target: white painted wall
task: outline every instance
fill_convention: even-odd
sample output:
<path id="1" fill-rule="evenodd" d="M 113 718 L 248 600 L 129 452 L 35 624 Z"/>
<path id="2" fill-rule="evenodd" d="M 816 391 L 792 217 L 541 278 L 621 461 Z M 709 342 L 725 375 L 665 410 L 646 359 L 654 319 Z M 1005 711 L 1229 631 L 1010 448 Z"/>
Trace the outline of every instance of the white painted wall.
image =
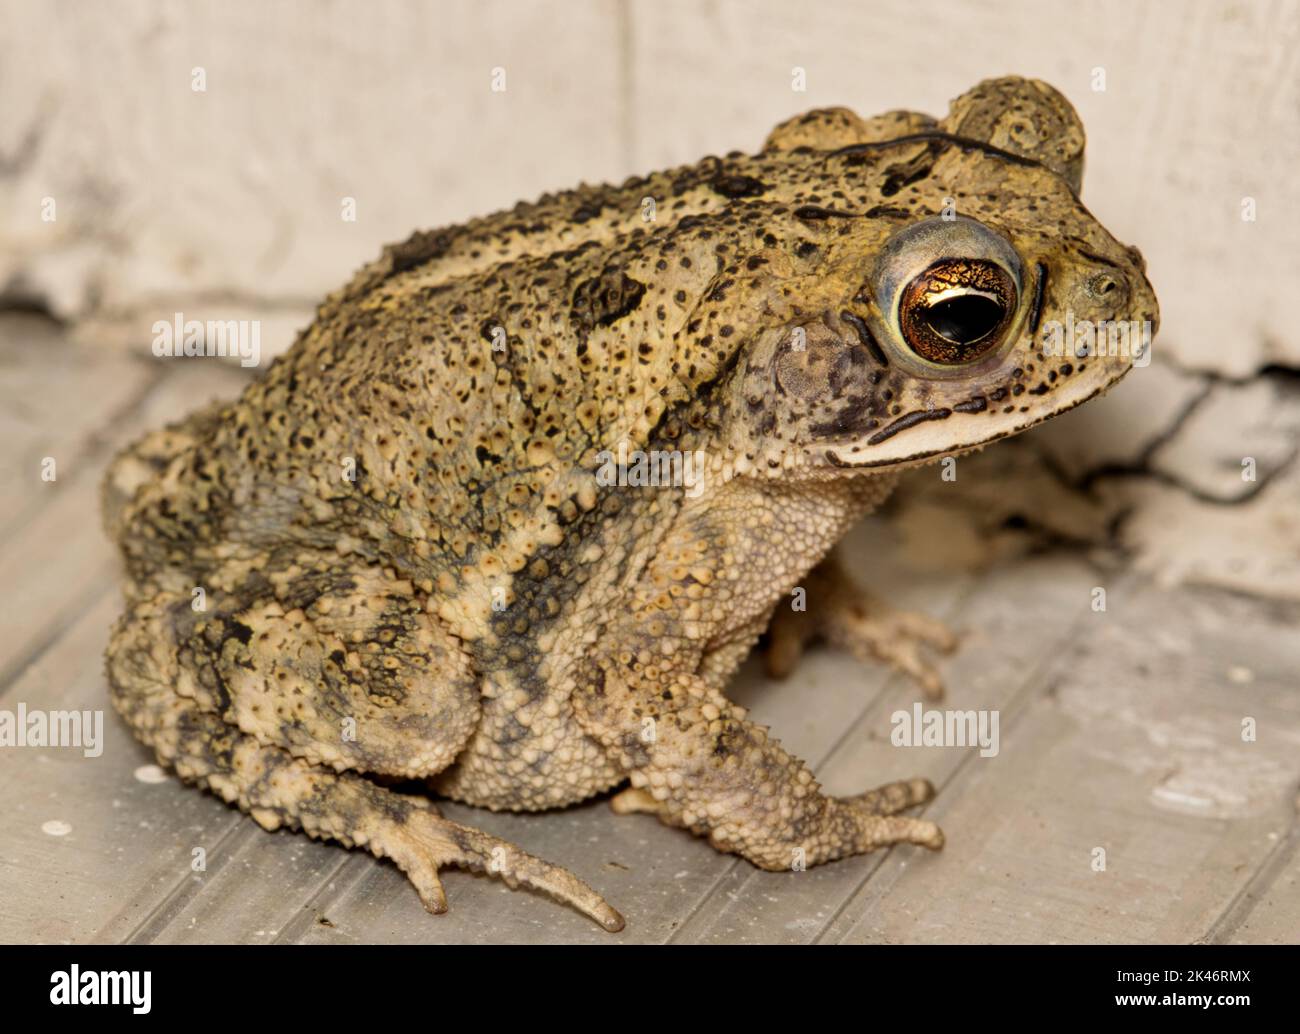
<path id="1" fill-rule="evenodd" d="M 1115 235 L 1142 248 L 1163 307 L 1159 349 L 1185 366 L 1244 375 L 1270 361 L 1300 366 L 1295 307 L 1300 259 L 1300 3 L 1239 0 L 949 3 L 912 0 L 714 0 L 312 3 L 47 2 L 0 0 L 0 288 L 45 297 L 63 315 L 125 311 L 145 330 L 155 317 L 205 304 L 286 313 L 286 329 L 387 241 L 584 181 L 611 179 L 736 148 L 756 149 L 772 124 L 808 107 L 842 103 L 865 114 L 902 106 L 942 114 L 948 100 L 982 78 L 1012 72 L 1045 78 L 1069 95 L 1083 116 L 1090 140 L 1084 198 Z M 357 222 L 339 218 L 343 197 L 357 199 Z M 791 90 L 791 69 L 806 69 L 807 92 Z M 206 71 L 206 93 L 190 89 L 195 66 Z M 55 198 L 57 220 L 42 221 L 42 200 Z M 1244 197 L 1255 198 L 1256 220 L 1241 220 Z M 506 91 L 492 91 L 493 68 L 505 69 Z M 1094 69 L 1105 70 L 1105 90 L 1093 90 Z"/>

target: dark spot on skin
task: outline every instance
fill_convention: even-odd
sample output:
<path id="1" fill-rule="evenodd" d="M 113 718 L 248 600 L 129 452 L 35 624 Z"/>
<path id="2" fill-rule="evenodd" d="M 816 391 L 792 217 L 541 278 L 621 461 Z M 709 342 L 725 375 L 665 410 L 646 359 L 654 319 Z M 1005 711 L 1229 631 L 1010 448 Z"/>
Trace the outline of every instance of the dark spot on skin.
<path id="1" fill-rule="evenodd" d="M 1038 275 L 1036 281 L 1033 301 L 1031 309 L 1029 328 L 1032 335 L 1036 335 L 1039 327 L 1048 274 L 1046 265 L 1038 261 L 1036 268 Z"/>
<path id="2" fill-rule="evenodd" d="M 883 141 L 866 142 L 850 145 L 831 152 L 830 157 L 841 157 L 860 154 L 923 141 L 929 141 L 939 145 L 954 145 L 966 150 L 977 150 L 985 154 L 1025 167 L 1043 167 L 1039 161 L 1001 149 L 986 142 L 937 130 L 928 130 Z"/>
<path id="3" fill-rule="evenodd" d="M 945 408 L 930 410 L 917 410 L 902 416 L 868 439 L 868 444 L 876 445 L 905 430 L 924 422 L 946 419 L 951 416 L 952 410 Z"/>
<path id="4" fill-rule="evenodd" d="M 389 820 L 398 825 L 404 825 L 408 822 L 412 809 L 411 803 L 401 794 L 390 793 L 381 795 L 374 795 L 374 806 L 381 810 Z"/>
<path id="5" fill-rule="evenodd" d="M 804 205 L 794 210 L 793 215 L 801 221 L 820 221 L 832 218 L 858 218 L 858 213 L 846 212 L 815 205 Z"/>
<path id="6" fill-rule="evenodd" d="M 880 190 L 881 195 L 888 197 L 895 195 L 904 187 L 923 179 L 931 173 L 932 165 L 923 165 L 910 172 L 905 173 L 897 172 L 890 173 L 882 184 Z"/>
<path id="7" fill-rule="evenodd" d="M 977 396 L 957 404 L 953 407 L 954 411 L 964 413 L 976 413 L 985 411 L 987 407 L 987 401 L 982 396 Z"/>
<path id="8" fill-rule="evenodd" d="M 385 249 L 390 260 L 392 273 L 396 274 L 425 263 L 444 254 L 451 243 L 451 234 L 445 231 L 417 231 L 404 242 L 390 246 Z"/>
<path id="9" fill-rule="evenodd" d="M 875 400 L 871 394 L 846 398 L 842 409 L 838 412 L 833 420 L 813 425 L 811 429 L 815 435 L 838 435 L 861 431 L 866 424 L 862 417 L 870 417 L 869 408 Z"/>
<path id="10" fill-rule="evenodd" d="M 897 218 L 901 219 L 910 217 L 911 213 L 904 209 L 892 206 L 881 205 L 877 205 L 868 210 L 865 214 L 867 218 Z"/>
<path id="11" fill-rule="evenodd" d="M 608 326 L 636 309 L 645 293 L 646 286 L 620 271 L 607 269 L 600 275 L 582 282 L 575 288 L 572 303 L 571 316 L 580 333 L 584 335 L 597 326 Z"/>
<path id="12" fill-rule="evenodd" d="M 244 645 L 248 645 L 251 639 L 253 631 L 251 627 L 236 620 L 231 619 L 228 623 L 228 638 L 234 638 Z"/>
<path id="13" fill-rule="evenodd" d="M 885 367 L 889 365 L 885 355 L 865 321 L 854 313 L 846 310 L 840 313 L 841 318 L 854 329 L 862 345 L 869 351 L 873 358 L 880 366 Z"/>
<path id="14" fill-rule="evenodd" d="M 708 184 L 714 192 L 729 199 L 737 199 L 760 196 L 768 189 L 766 185 L 754 177 L 739 174 L 719 176 Z"/>

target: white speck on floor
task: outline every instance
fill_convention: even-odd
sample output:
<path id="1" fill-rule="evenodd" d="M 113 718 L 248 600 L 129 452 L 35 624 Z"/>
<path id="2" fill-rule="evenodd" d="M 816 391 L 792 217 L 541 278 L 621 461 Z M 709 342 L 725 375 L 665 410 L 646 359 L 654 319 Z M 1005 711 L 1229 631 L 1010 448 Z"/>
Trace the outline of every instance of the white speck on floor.
<path id="1" fill-rule="evenodd" d="M 63 820 L 52 819 L 43 823 L 41 829 L 45 834 L 53 836 L 67 836 L 72 830 L 72 826 Z"/>
<path id="2" fill-rule="evenodd" d="M 138 781 L 148 784 L 156 784 L 165 782 L 167 779 L 167 774 L 161 767 L 155 764 L 146 764 L 135 769 L 134 776 Z"/>
<path id="3" fill-rule="evenodd" d="M 1202 809 L 1208 809 L 1214 806 L 1214 800 L 1207 797 L 1181 792 L 1166 786 L 1157 786 L 1152 791 L 1153 797 L 1173 805 Z"/>

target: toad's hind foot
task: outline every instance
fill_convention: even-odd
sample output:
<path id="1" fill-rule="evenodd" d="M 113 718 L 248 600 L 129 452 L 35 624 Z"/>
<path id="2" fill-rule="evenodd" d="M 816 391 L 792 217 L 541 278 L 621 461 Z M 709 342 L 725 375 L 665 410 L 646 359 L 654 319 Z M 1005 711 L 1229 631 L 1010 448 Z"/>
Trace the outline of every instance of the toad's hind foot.
<path id="1" fill-rule="evenodd" d="M 769 630 L 769 644 L 765 660 L 769 676 L 780 679 L 791 673 L 807 645 L 823 640 L 863 660 L 883 661 L 912 678 L 930 699 L 941 699 L 945 693 L 942 679 L 933 664 L 925 657 L 924 649 L 947 654 L 956 648 L 957 638 L 944 624 L 924 614 L 896 610 L 858 587 L 831 557 L 807 577 L 807 611 L 778 608 Z"/>
<path id="2" fill-rule="evenodd" d="M 373 841 L 368 845 L 374 853 L 389 857 L 407 874 L 429 912 L 440 914 L 448 909 L 438 873 L 439 869 L 449 866 L 466 868 L 498 877 L 512 887 L 522 886 L 541 891 L 562 902 L 571 905 L 613 933 L 624 928 L 624 919 L 596 891 L 567 870 L 532 856 L 506 841 L 446 819 L 430 808 L 415 811 L 403 822 L 388 830 L 378 843 Z"/>
<path id="3" fill-rule="evenodd" d="M 623 929 L 624 919 L 597 892 L 569 871 L 528 854 L 511 843 L 445 818 L 427 798 L 397 793 L 358 775 L 331 772 L 290 757 L 278 748 L 262 746 L 236 732 L 231 753 L 232 769 L 197 780 L 250 812 L 263 827 L 274 829 L 281 825 L 298 828 L 316 838 L 337 840 L 347 846 L 358 846 L 393 861 L 408 877 L 428 911 L 438 915 L 448 910 L 439 872 L 446 867 L 464 868 L 498 878 L 510 886 L 534 889 L 572 906 L 613 933 Z M 223 722 L 211 730 L 215 738 L 231 735 Z M 194 762 L 177 769 L 192 778 Z M 207 749 L 200 766 L 213 760 Z"/>
<path id="4" fill-rule="evenodd" d="M 609 931 L 619 931 L 624 919 L 588 885 L 568 871 L 529 855 L 508 842 L 446 819 L 427 798 L 395 792 L 353 772 L 338 772 L 293 756 L 281 747 L 265 744 L 197 706 L 196 700 L 178 694 L 147 665 L 139 665 L 139 654 L 124 650 L 110 655 L 109 672 L 115 705 L 140 738 L 154 749 L 160 761 L 175 770 L 184 780 L 201 785 L 248 812 L 265 829 L 296 828 L 317 839 L 330 839 L 390 859 L 407 875 L 429 912 L 442 913 L 448 909 L 438 870 L 451 866 L 469 869 L 502 879 L 508 885 L 536 889 L 581 911 Z"/>

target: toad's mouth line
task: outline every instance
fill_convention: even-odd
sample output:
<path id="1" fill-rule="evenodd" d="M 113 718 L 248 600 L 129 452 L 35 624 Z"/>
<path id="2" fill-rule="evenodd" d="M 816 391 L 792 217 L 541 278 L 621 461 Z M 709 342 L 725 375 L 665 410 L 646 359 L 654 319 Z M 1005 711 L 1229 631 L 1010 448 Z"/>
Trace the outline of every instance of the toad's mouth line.
<path id="1" fill-rule="evenodd" d="M 953 410 L 947 407 L 928 410 L 916 410 L 903 415 L 880 431 L 871 436 L 868 440 L 868 445 L 876 445 L 901 432 L 920 423 L 929 421 L 946 419 L 952 415 Z"/>
<path id="2" fill-rule="evenodd" d="M 844 459 L 835 448 L 827 448 L 824 453 L 827 463 L 834 468 L 866 470 L 879 467 L 899 467 L 922 463 L 927 460 L 942 456 L 956 455 L 977 450 L 1002 439 L 1016 435 L 1054 416 L 1059 415 L 1087 402 L 1114 386 L 1115 380 L 1097 387 L 1085 396 L 1009 429 L 994 434 L 977 442 L 953 448 L 938 448 L 904 457 L 869 459 L 859 461 Z M 932 420 L 947 419 L 954 411 L 946 409 L 924 410 L 905 415 L 880 433 L 889 432 L 888 437 Z"/>

